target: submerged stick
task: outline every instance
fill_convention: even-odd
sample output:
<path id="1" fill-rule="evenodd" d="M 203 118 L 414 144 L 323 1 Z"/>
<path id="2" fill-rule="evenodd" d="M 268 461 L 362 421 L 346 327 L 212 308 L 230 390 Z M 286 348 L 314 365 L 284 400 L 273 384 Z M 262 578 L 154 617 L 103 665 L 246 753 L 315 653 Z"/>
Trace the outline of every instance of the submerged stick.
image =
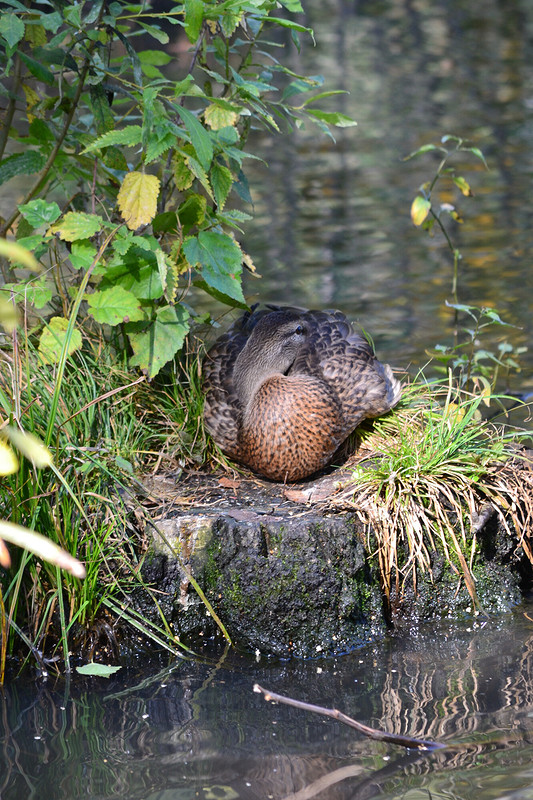
<path id="1" fill-rule="evenodd" d="M 357 730 L 364 735 L 371 739 L 399 745 L 411 749 L 431 751 L 445 747 L 445 745 L 431 740 L 418 739 L 374 729 L 355 720 L 336 709 L 330 709 L 300 701 L 286 696 L 280 695 L 263 688 L 257 684 L 254 684 L 253 690 L 264 695 L 266 701 L 278 702 L 333 718 Z"/>

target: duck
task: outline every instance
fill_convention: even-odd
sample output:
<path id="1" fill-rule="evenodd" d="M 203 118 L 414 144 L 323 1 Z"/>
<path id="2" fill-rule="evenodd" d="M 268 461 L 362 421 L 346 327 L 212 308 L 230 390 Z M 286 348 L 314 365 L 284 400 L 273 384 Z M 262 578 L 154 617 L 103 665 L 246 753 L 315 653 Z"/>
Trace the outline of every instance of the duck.
<path id="1" fill-rule="evenodd" d="M 202 367 L 205 427 L 226 456 L 270 480 L 288 483 L 297 482 L 321 470 L 329 464 L 342 444 L 364 419 L 378 417 L 390 411 L 400 400 L 402 388 L 389 365 L 378 361 L 367 339 L 354 331 L 345 314 L 338 310 L 311 310 L 290 306 L 255 304 L 240 317 L 214 343 L 206 354 Z"/>

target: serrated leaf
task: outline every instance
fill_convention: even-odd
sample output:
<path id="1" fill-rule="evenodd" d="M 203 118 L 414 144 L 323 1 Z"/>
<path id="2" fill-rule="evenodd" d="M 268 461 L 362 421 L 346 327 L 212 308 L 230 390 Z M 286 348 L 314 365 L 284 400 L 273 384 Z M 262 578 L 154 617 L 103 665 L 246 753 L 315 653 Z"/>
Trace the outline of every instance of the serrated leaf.
<path id="1" fill-rule="evenodd" d="M 180 206 L 178 210 L 178 215 L 181 225 L 187 230 L 196 225 L 201 225 L 205 218 L 207 206 L 207 200 L 204 195 L 195 194 L 191 194 Z"/>
<path id="2" fill-rule="evenodd" d="M 33 305 L 38 309 L 42 309 L 52 298 L 52 289 L 50 285 L 46 283 L 46 278 L 43 278 L 19 284 L 6 284 L 4 288 L 14 291 L 16 301 L 26 303 Z"/>
<path id="3" fill-rule="evenodd" d="M 32 112 L 33 108 L 40 103 L 40 98 L 37 92 L 30 86 L 24 83 L 22 85 L 26 101 L 26 110 L 27 117 L 30 123 L 34 122 L 35 118 Z"/>
<path id="4" fill-rule="evenodd" d="M 28 204 L 19 205 L 18 208 L 22 215 L 34 229 L 44 225 L 51 225 L 58 219 L 61 214 L 60 208 L 56 202 L 47 202 L 41 199 L 31 200 Z"/>
<path id="5" fill-rule="evenodd" d="M 190 169 L 194 176 L 201 184 L 209 196 L 212 198 L 213 196 L 212 190 L 209 182 L 207 174 L 199 162 L 193 157 L 189 156 L 187 160 Z"/>
<path id="6" fill-rule="evenodd" d="M 210 136 L 193 113 L 181 106 L 174 105 L 174 107 L 181 118 L 191 138 L 191 143 L 193 146 L 198 160 L 203 169 L 207 172 L 213 158 L 213 147 Z"/>
<path id="7" fill-rule="evenodd" d="M 411 219 L 416 226 L 420 226 L 424 221 L 429 213 L 431 206 L 431 202 L 420 195 L 418 195 L 413 201 L 411 207 Z"/>
<path id="8" fill-rule="evenodd" d="M 97 248 L 88 240 L 82 239 L 72 243 L 70 255 L 70 259 L 72 266 L 76 269 L 88 269 L 91 265 L 96 257 L 97 253 Z"/>
<path id="9" fill-rule="evenodd" d="M 54 224 L 50 229 L 52 233 L 58 233 L 60 238 L 65 241 L 72 242 L 77 240 L 89 238 L 101 230 L 104 221 L 99 215 L 80 212 L 67 212 L 58 223 Z"/>
<path id="10" fill-rule="evenodd" d="M 124 255 L 117 252 L 113 257 L 110 264 L 106 268 L 104 277 L 99 288 L 108 288 L 113 285 L 119 285 L 133 293 L 138 299 L 154 300 L 162 297 L 163 291 L 159 277 L 156 257 L 154 252 L 141 249 L 138 245 L 130 247 Z"/>
<path id="11" fill-rule="evenodd" d="M 234 179 L 232 173 L 226 166 L 222 165 L 215 161 L 212 166 L 210 173 L 211 184 L 218 209 L 223 210 L 225 203 L 233 185 Z"/>
<path id="12" fill-rule="evenodd" d="M 157 211 L 157 201 L 160 185 L 159 179 L 155 176 L 140 172 L 130 172 L 124 178 L 118 196 L 118 206 L 129 230 L 135 230 L 141 226 L 149 224 L 155 216 Z"/>
<path id="13" fill-rule="evenodd" d="M 52 317 L 47 326 L 42 333 L 39 342 L 38 351 L 44 364 L 53 364 L 58 363 L 66 336 L 69 321 L 61 317 Z M 81 347 L 82 343 L 82 336 L 80 331 L 75 328 L 70 339 L 67 354 L 70 355 Z"/>
<path id="14" fill-rule="evenodd" d="M 40 144 L 44 142 L 51 142 L 55 141 L 55 135 L 46 122 L 39 118 L 34 118 L 31 122 L 29 129 L 30 136 Z"/>
<path id="15" fill-rule="evenodd" d="M 201 231 L 197 237 L 191 237 L 183 242 L 183 250 L 190 265 L 198 269 L 205 284 L 211 289 L 226 297 L 241 303 L 245 303 L 240 277 L 242 270 L 242 253 L 236 242 L 227 235 L 213 231 Z"/>
<path id="16" fill-rule="evenodd" d="M 90 103 L 94 118 L 97 134 L 102 135 L 113 130 L 115 122 L 109 103 L 108 95 L 101 83 L 95 85 L 91 85 L 89 91 Z"/>
<path id="17" fill-rule="evenodd" d="M 145 164 L 149 164 L 160 157 L 164 153 L 176 145 L 176 137 L 174 133 L 170 132 L 159 138 L 150 138 L 146 147 Z"/>
<path id="18" fill-rule="evenodd" d="M 188 162 L 188 157 L 184 152 L 176 151 L 173 156 L 172 161 L 173 172 L 176 188 L 180 191 L 188 190 L 194 181 L 195 177 L 190 168 Z"/>
<path id="19" fill-rule="evenodd" d="M 13 13 L 7 13 L 3 12 L 0 16 L 0 35 L 3 37 L 10 47 L 13 47 L 21 41 L 24 36 L 25 30 L 25 26 L 23 21 Z"/>
<path id="20" fill-rule="evenodd" d="M 108 679 L 113 674 L 120 670 L 122 666 L 114 666 L 93 662 L 89 662 L 89 663 L 81 666 L 77 666 L 76 669 L 79 674 L 87 676 L 102 677 Z"/>
<path id="21" fill-rule="evenodd" d="M 89 312 L 98 323 L 114 326 L 124 322 L 137 321 L 143 318 L 143 313 L 138 298 L 133 294 L 120 286 L 116 286 L 102 291 L 97 291 L 87 296 L 87 300 Z"/>
<path id="22" fill-rule="evenodd" d="M 213 130 L 219 130 L 228 127 L 234 127 L 237 123 L 240 115 L 235 111 L 222 107 L 215 103 L 211 103 L 204 111 L 204 119 L 206 124 Z"/>
<path id="23" fill-rule="evenodd" d="M 15 176 L 23 174 L 34 174 L 40 171 L 46 162 L 46 158 L 40 151 L 34 150 L 26 150 L 26 151 L 9 156 L 0 163 L 0 185 L 11 179 Z"/>
<path id="24" fill-rule="evenodd" d="M 82 151 L 83 154 L 99 149 L 113 145 L 134 146 L 140 144 L 142 140 L 142 128 L 138 125 L 131 125 L 123 129 L 110 131 L 100 136 Z"/>
<path id="25" fill-rule="evenodd" d="M 189 328 L 188 320 L 189 316 L 188 310 L 179 304 L 178 306 L 168 306 L 158 310 L 155 320 L 146 325 L 140 323 L 128 325 L 127 329 L 134 355 L 130 363 L 141 368 L 151 378 L 158 374 L 162 367 L 176 355 L 182 347 Z"/>
<path id="26" fill-rule="evenodd" d="M 33 22 L 28 22 L 25 31 L 25 40 L 29 42 L 32 48 L 47 45 L 47 38 L 45 29 L 43 25 Z"/>
<path id="27" fill-rule="evenodd" d="M 155 235 L 160 233 L 177 232 L 177 217 L 176 212 L 167 211 L 169 212 L 163 212 L 155 217 L 152 223 L 152 230 Z"/>
<path id="28" fill-rule="evenodd" d="M 18 469 L 19 464 L 17 456 L 7 442 L 0 438 L 0 476 L 6 476 L 15 473 Z"/>

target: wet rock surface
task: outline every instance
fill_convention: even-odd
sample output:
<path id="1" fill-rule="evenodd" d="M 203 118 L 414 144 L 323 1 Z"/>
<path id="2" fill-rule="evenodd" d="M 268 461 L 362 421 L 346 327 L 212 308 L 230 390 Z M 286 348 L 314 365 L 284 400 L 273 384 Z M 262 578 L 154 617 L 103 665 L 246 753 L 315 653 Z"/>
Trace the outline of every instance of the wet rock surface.
<path id="1" fill-rule="evenodd" d="M 257 478 L 197 473 L 152 479 L 146 486 L 152 497 L 154 525 L 147 528 L 148 548 L 143 567 L 144 581 L 156 589 L 158 604 L 181 640 L 192 643 L 217 632 L 217 625 L 195 587 L 196 582 L 238 647 L 284 657 L 312 657 L 318 654 L 345 652 L 383 634 L 391 623 L 398 631 L 429 618 L 472 613 L 472 601 L 458 571 L 435 552 L 431 572 L 418 579 L 416 587 L 407 579 L 387 604 L 383 602 L 371 530 L 366 532 L 355 511 L 330 513 L 327 502 L 345 476 L 337 471 L 317 481 L 287 487 Z M 520 601 L 531 580 L 531 569 L 515 538 L 503 530 L 496 515 L 488 512 L 480 519 L 478 555 L 475 570 L 477 594 L 486 613 L 504 612 Z M 145 598 L 136 600 L 137 610 L 159 624 L 159 613 Z"/>

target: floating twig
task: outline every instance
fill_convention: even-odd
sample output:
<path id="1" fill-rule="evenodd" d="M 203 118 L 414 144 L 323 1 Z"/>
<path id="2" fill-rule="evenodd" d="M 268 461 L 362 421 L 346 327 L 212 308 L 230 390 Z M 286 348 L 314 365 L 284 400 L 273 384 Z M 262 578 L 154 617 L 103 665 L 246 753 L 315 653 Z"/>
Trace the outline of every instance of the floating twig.
<path id="1" fill-rule="evenodd" d="M 374 740 L 387 742 L 411 749 L 430 751 L 446 747 L 445 745 L 431 740 L 419 739 L 387 732 L 372 728 L 357 721 L 336 709 L 330 709 L 300 701 L 286 696 L 280 695 L 263 688 L 255 683 L 253 688 L 255 692 L 262 693 L 267 701 L 278 702 L 335 719 L 357 730 L 365 736 Z"/>

